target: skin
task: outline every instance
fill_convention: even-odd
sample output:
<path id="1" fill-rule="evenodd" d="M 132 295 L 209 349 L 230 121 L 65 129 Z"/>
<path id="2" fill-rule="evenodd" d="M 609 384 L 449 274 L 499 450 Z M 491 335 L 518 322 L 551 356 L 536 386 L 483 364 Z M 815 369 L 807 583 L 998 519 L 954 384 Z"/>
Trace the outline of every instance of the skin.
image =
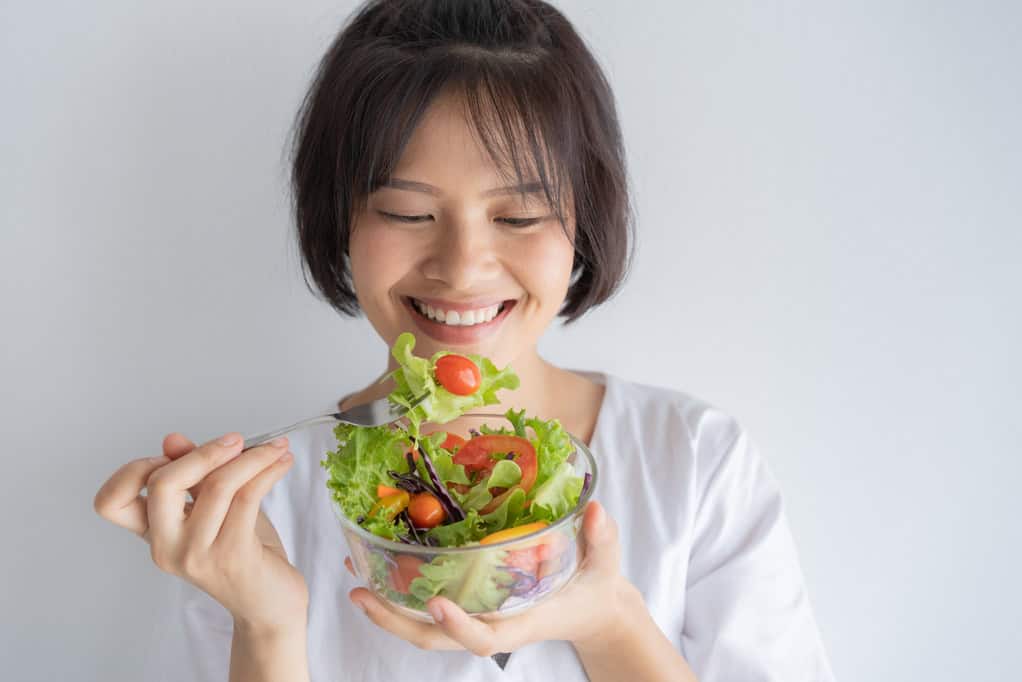
<path id="1" fill-rule="evenodd" d="M 458 95 L 449 92 L 435 99 L 414 133 L 392 177 L 433 187 L 431 194 L 388 186 L 372 194 L 356 219 L 349 244 L 352 275 L 361 308 L 388 348 L 402 331 L 413 330 L 417 337 L 416 354 L 428 356 L 442 348 L 488 356 L 499 366 L 512 364 L 523 386 L 513 394 L 513 405 L 530 413 L 559 418 L 566 428 L 588 442 L 603 398 L 603 387 L 541 359 L 536 343 L 557 315 L 567 292 L 573 259 L 573 219 L 562 225 L 540 196 L 486 193 L 511 184 L 481 146 Z M 164 457 L 131 461 L 115 473 L 96 495 L 95 509 L 101 516 L 138 534 L 149 542 L 157 565 L 196 584 L 226 606 L 235 619 L 231 680 L 307 679 L 306 640 L 307 588 L 301 575 L 290 565 L 274 529 L 258 509 L 259 500 L 287 471 L 286 445 L 258 447 L 239 456 L 241 442 L 226 446 L 213 441 L 197 448 L 184 437 L 174 433 L 164 440 Z M 617 525 L 595 501 L 586 508 L 582 529 L 586 549 L 578 577 L 557 595 L 521 615 L 491 623 L 472 618 L 451 601 L 437 596 L 427 605 L 437 624 L 425 624 L 394 614 L 367 589 L 357 588 L 348 595 L 352 603 L 380 628 L 423 649 L 467 650 L 483 657 L 543 640 L 567 640 L 573 644 L 591 680 L 695 680 L 685 661 L 654 622 L 637 589 L 621 574 Z M 514 306 L 498 324 L 457 344 L 422 333 L 407 297 L 452 303 L 515 300 Z M 375 382 L 341 402 L 345 408 L 387 395 L 392 387 Z M 401 221 L 387 215 L 426 216 L 415 222 Z M 509 223 L 539 217 L 527 228 Z M 186 502 L 185 491 L 192 491 L 194 506 Z M 149 498 L 138 496 L 148 481 Z M 387 354 L 387 372 L 396 367 Z M 497 413 L 512 405 L 497 405 Z"/>

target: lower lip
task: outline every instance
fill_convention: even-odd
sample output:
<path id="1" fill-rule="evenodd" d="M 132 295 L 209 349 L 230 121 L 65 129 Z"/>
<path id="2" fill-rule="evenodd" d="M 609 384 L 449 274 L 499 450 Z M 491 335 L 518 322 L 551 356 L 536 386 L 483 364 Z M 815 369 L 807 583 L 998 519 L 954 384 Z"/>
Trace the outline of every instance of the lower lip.
<path id="1" fill-rule="evenodd" d="M 504 301 L 503 310 L 490 321 L 469 326 L 453 326 L 431 320 L 420 313 L 414 306 L 410 299 L 404 297 L 403 301 L 417 327 L 428 336 L 435 340 L 446 344 L 457 345 L 467 345 L 478 342 L 494 333 L 515 306 L 517 301 Z"/>

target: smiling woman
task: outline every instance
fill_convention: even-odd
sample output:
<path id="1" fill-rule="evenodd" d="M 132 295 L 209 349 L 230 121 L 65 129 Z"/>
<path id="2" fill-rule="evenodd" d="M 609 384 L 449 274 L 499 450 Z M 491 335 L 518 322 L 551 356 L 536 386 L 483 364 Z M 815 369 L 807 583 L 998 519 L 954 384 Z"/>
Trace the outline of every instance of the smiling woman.
<path id="1" fill-rule="evenodd" d="M 611 296 L 625 275 L 632 223 L 621 135 L 611 89 L 588 49 L 561 13 L 542 3 L 426 3 L 371 3 L 350 22 L 325 55 L 296 122 L 293 182 L 296 222 L 309 277 L 328 301 L 342 313 L 355 314 L 359 304 L 351 277 L 348 249 L 355 225 L 366 221 L 366 202 L 372 202 L 376 217 L 400 224 L 418 224 L 459 217 L 453 205 L 493 219 L 510 228 L 527 228 L 546 223 L 559 224 L 569 237 L 572 249 L 570 290 L 558 311 L 572 321 Z M 451 33 L 445 18 L 463 12 L 468 23 Z M 420 21 L 406 36 L 395 39 L 394 26 Z M 487 26 L 495 26 L 507 22 L 494 35 L 482 36 Z"/>
<path id="2" fill-rule="evenodd" d="M 164 441 L 164 458 L 134 462 L 115 474 L 96 498 L 98 512 L 148 538 L 157 565 L 183 578 L 168 608 L 153 679 L 322 680 L 672 680 L 831 680 L 776 485 L 742 427 L 720 411 L 688 394 L 560 368 L 539 356 L 538 339 L 559 315 L 572 322 L 615 293 L 628 266 L 632 223 L 621 136 L 611 89 L 588 49 L 562 13 L 540 0 L 376 0 L 365 4 L 343 28 L 323 60 L 295 121 L 292 183 L 296 226 L 307 280 L 339 313 L 365 315 L 387 348 L 404 339 L 377 381 L 343 399 L 342 409 L 380 398 L 410 380 L 397 366 L 418 366 L 419 388 L 440 381 L 450 404 L 478 391 L 491 411 L 520 415 L 514 433 L 474 433 L 460 411 L 443 420 L 452 466 L 465 467 L 461 478 L 440 479 L 425 449 L 419 451 L 436 499 L 419 498 L 411 513 L 426 527 L 450 516 L 473 543 L 468 515 L 502 514 L 503 540 L 539 528 L 519 518 L 545 523 L 544 506 L 588 484 L 555 461 L 554 434 L 565 432 L 593 451 L 601 473 L 590 500 L 576 510 L 582 541 L 577 575 L 546 601 L 493 623 L 471 618 L 445 591 L 416 593 L 432 623 L 401 615 L 341 571 L 341 543 L 318 462 L 342 438 L 328 428 L 310 429 L 242 455 L 238 433 L 197 448 L 178 434 Z M 393 520 L 412 501 L 409 490 L 394 490 L 416 466 L 414 443 L 396 444 L 394 428 L 378 427 L 378 457 L 363 453 L 356 435 L 344 439 L 348 460 L 381 470 L 357 490 L 361 512 L 394 538 Z M 486 582 L 490 571 L 437 575 L 448 569 L 424 560 L 380 567 L 399 591 L 420 580 Z M 459 508 L 452 495 L 472 483 L 482 484 L 481 508 Z M 466 473 L 514 469 L 519 479 L 471 481 Z M 510 561 L 510 569 L 541 571 L 538 553 Z M 494 376 L 515 377 L 512 391 L 496 396 Z M 536 494 L 526 515 L 525 492 Z M 148 481 L 149 499 L 137 497 Z"/>

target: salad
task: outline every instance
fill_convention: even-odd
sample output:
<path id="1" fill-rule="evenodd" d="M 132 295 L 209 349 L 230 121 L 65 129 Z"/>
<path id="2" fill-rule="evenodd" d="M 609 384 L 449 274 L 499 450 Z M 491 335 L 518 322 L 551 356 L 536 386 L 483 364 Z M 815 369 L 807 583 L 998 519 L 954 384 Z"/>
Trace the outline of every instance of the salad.
<path id="1" fill-rule="evenodd" d="M 371 586 L 392 602 L 416 611 L 425 611 L 425 601 L 437 595 L 447 596 L 471 613 L 492 612 L 507 606 L 511 597 L 527 598 L 565 578 L 577 559 L 565 534 L 554 534 L 548 541 L 530 545 L 526 539 L 572 512 L 591 483 L 591 474 L 579 475 L 573 462 L 576 445 L 558 421 L 525 416 L 524 410 L 508 409 L 498 428 L 483 424 L 463 435 L 436 428 L 486 405 L 498 404 L 497 391 L 517 388 L 520 380 L 510 367 L 499 369 L 487 358 L 441 351 L 429 358 L 415 356 L 415 336 L 404 332 L 390 350 L 399 366 L 391 375 L 397 386 L 387 399 L 408 410 L 403 423 L 374 427 L 339 425 L 335 428 L 337 446 L 321 463 L 328 473 L 327 486 L 339 513 L 364 530 L 392 543 L 369 543 L 346 531 L 349 543 L 363 546 Z M 451 552 L 444 549 L 473 547 L 484 551 Z M 492 548 L 486 547 L 518 539 L 522 542 Z M 406 553 L 395 550 L 393 542 L 408 548 Z"/>

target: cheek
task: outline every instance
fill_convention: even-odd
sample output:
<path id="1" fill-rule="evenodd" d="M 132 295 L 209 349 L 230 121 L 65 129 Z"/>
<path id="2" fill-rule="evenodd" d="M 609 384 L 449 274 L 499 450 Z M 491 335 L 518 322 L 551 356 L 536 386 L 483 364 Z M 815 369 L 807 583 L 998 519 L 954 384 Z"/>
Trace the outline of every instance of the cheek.
<path id="1" fill-rule="evenodd" d="M 574 254 L 574 248 L 563 234 L 551 234 L 532 242 L 527 249 L 523 250 L 523 257 L 515 259 L 519 278 L 530 294 L 539 299 L 543 307 L 559 308 L 566 294 L 570 280 Z"/>
<path id="2" fill-rule="evenodd" d="M 363 226 L 353 232 L 349 244 L 350 263 L 353 283 L 361 305 L 366 309 L 374 307 L 374 303 L 386 295 L 393 285 L 404 277 L 414 254 L 404 252 L 409 249 L 408 240 L 399 239 L 392 231 L 377 228 L 370 223 Z"/>

